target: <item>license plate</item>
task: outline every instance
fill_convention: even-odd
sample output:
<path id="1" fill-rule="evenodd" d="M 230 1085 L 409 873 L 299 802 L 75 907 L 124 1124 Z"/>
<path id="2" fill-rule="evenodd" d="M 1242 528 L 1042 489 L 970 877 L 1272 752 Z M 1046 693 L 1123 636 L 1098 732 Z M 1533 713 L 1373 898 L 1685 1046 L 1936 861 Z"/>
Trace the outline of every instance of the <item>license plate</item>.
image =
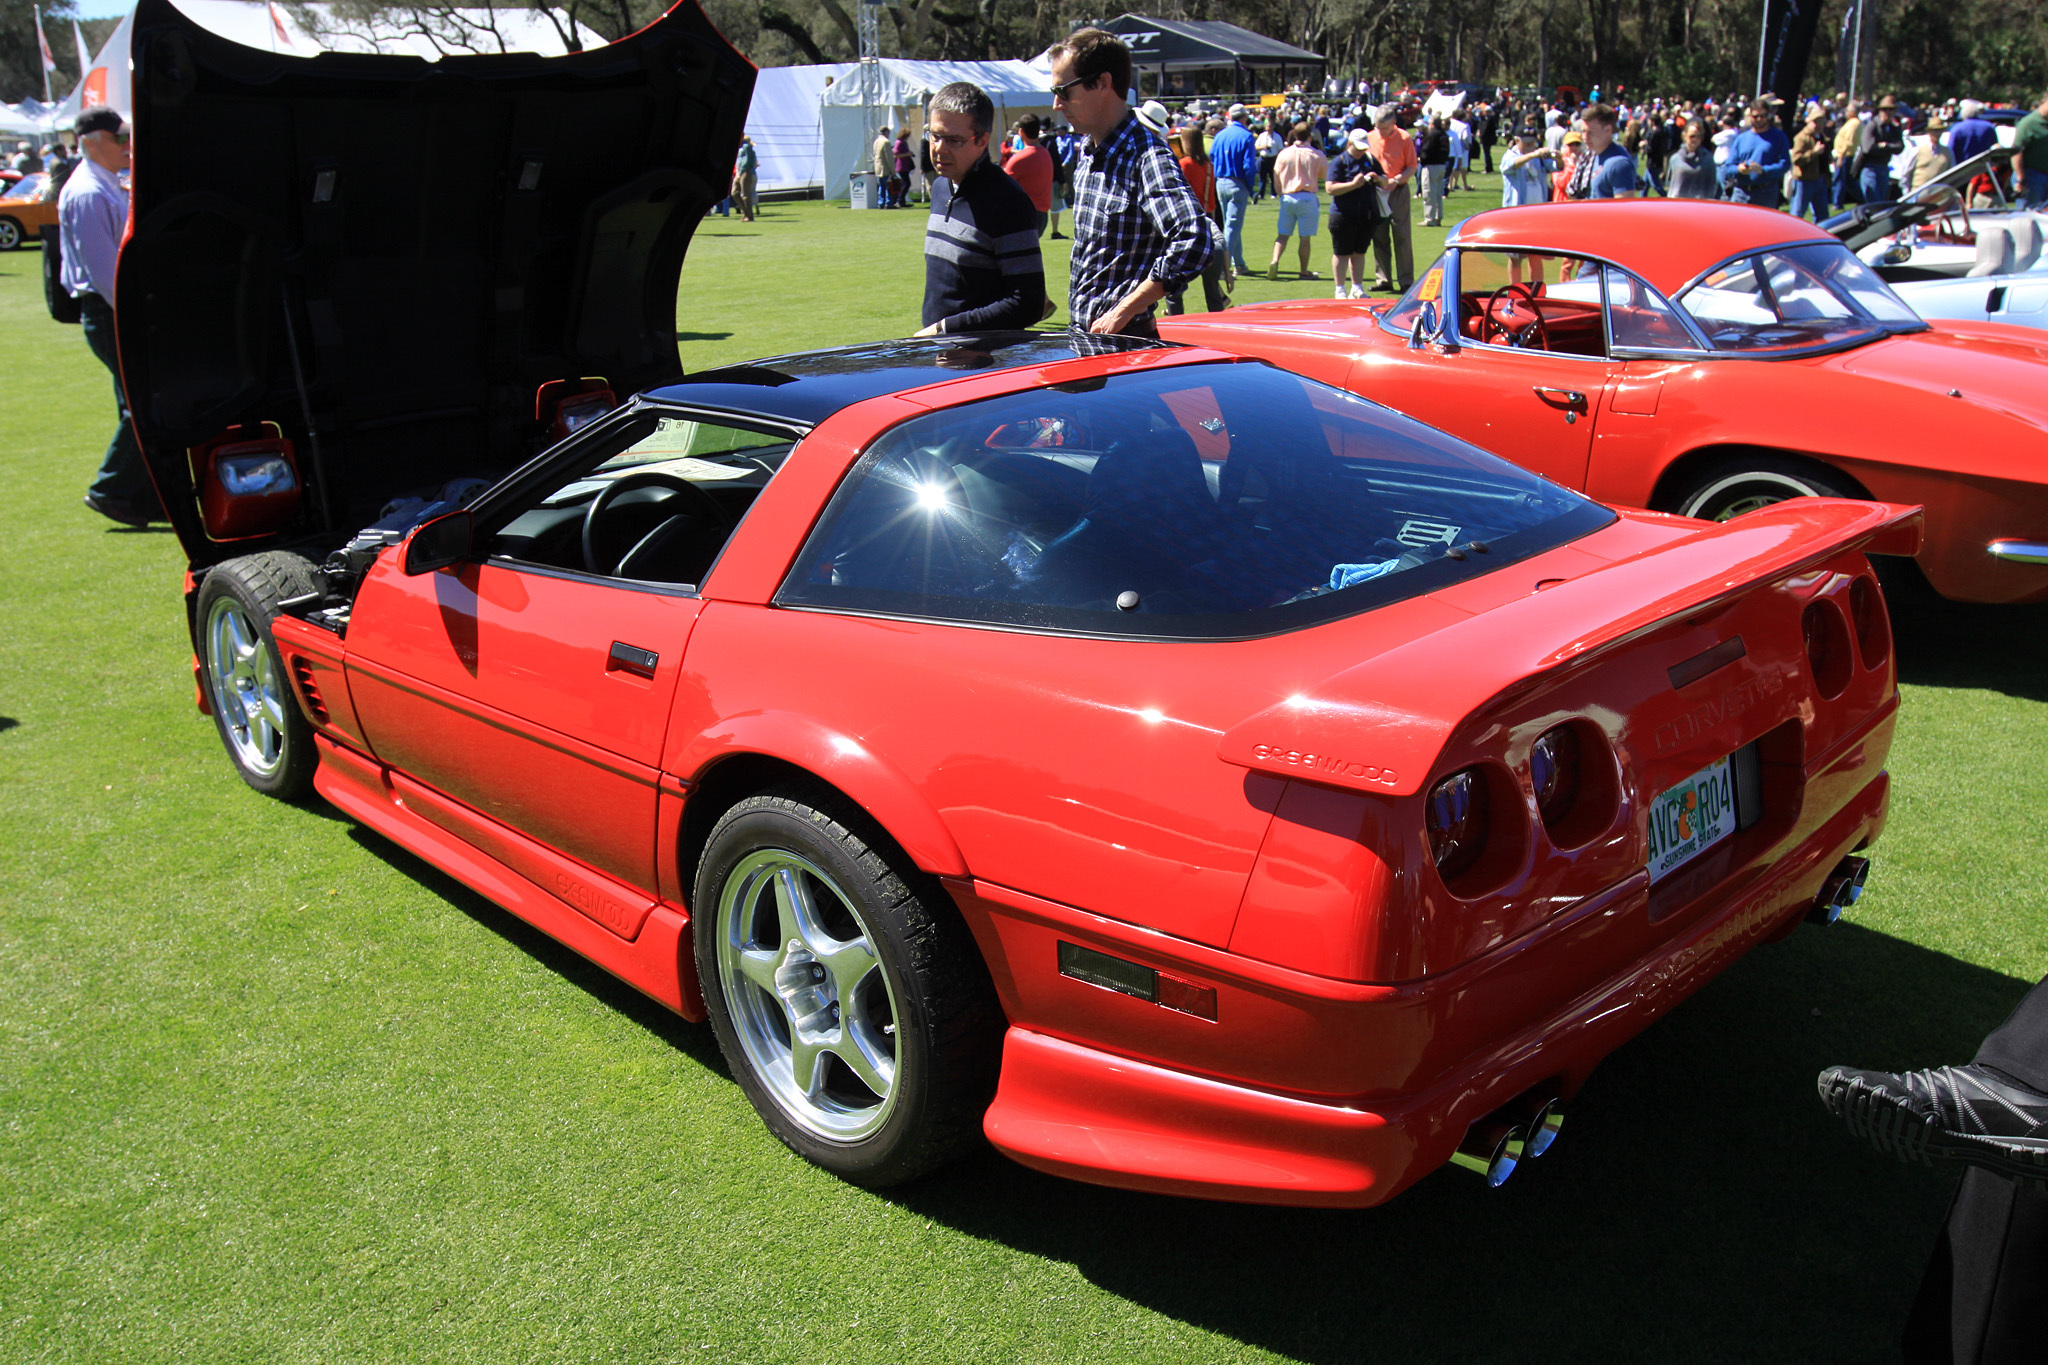
<path id="1" fill-rule="evenodd" d="M 1650 809 L 1648 825 L 1648 871 L 1653 884 L 1736 832 L 1738 825 L 1732 755 L 1714 762 L 1660 795 Z"/>

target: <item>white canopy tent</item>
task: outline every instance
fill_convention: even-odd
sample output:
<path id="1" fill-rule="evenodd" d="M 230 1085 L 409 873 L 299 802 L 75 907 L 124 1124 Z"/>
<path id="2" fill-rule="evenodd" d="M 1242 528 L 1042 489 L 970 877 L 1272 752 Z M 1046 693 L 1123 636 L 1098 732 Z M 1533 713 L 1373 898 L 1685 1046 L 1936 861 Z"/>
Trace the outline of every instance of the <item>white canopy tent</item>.
<path id="1" fill-rule="evenodd" d="M 49 126 L 47 121 L 15 105 L 0 103 L 0 136 L 13 137 L 30 137 L 47 133 Z"/>
<path id="2" fill-rule="evenodd" d="M 875 122 L 894 131 L 907 121 L 921 122 L 921 108 L 932 93 L 948 84 L 963 80 L 980 86 L 992 99 L 996 108 L 991 144 L 1017 119 L 1033 112 L 1048 118 L 1052 113 L 1052 99 L 1044 74 L 1023 61 L 924 61 L 881 59 Z M 872 169 L 872 148 L 866 144 L 860 77 L 857 66 L 822 90 L 819 110 L 822 156 L 822 181 L 825 198 L 846 195 L 849 174 Z"/>
<path id="3" fill-rule="evenodd" d="M 827 86 L 847 79 L 859 69 L 853 62 L 829 64 L 760 68 L 744 128 L 758 153 L 758 188 L 761 192 L 818 189 L 825 183 L 821 121 L 821 97 Z"/>
<path id="4" fill-rule="evenodd" d="M 415 55 L 431 61 L 448 53 L 518 51 L 557 55 L 567 50 L 561 35 L 569 28 L 568 18 L 519 9 L 442 11 L 426 27 L 428 31 L 385 28 L 337 20 L 329 6 L 317 4 L 308 7 L 317 18 L 318 34 L 307 30 L 281 6 L 262 0 L 176 0 L 179 9 L 208 30 L 249 47 L 309 57 L 326 50 Z M 128 116 L 133 112 L 129 58 L 133 16 L 131 9 L 93 59 L 77 89 L 56 109 L 55 127 L 70 129 L 83 109 L 106 105 Z M 605 38 L 585 26 L 575 29 L 584 47 L 603 46 Z"/>

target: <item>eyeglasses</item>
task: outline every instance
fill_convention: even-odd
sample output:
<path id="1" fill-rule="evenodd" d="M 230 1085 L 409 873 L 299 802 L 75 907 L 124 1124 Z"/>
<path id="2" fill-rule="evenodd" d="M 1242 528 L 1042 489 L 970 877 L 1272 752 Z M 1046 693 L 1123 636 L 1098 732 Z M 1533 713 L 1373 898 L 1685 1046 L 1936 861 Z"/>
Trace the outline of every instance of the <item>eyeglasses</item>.
<path id="1" fill-rule="evenodd" d="M 1055 101 L 1063 101 L 1070 98 L 1070 92 L 1077 87 L 1091 86 L 1096 77 L 1091 76 L 1080 78 L 1051 87 L 1050 92 Z"/>
<path id="2" fill-rule="evenodd" d="M 931 140 L 935 146 L 956 150 L 963 148 L 981 139 L 978 135 L 974 137 L 955 135 L 943 135 L 933 134 Z"/>

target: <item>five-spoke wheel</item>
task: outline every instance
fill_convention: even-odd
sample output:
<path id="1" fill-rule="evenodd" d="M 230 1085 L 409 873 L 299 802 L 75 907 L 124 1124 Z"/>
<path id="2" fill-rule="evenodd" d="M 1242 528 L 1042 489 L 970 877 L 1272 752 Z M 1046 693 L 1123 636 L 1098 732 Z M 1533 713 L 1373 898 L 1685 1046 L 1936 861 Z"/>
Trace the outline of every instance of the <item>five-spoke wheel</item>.
<path id="1" fill-rule="evenodd" d="M 895 1097 L 898 1065 L 894 1001 L 887 975 L 846 892 L 813 862 L 785 849 L 761 849 L 744 856 L 727 875 L 715 910 L 720 985 L 740 1047 L 772 1098 L 797 1122 L 822 1137 L 853 1140 L 875 1131 L 887 1120 Z"/>
<path id="2" fill-rule="evenodd" d="M 711 1023 L 736 1078 L 770 1129 L 793 1150 L 849 1181 L 876 1187 L 908 1180 L 978 1141 L 981 1116 L 992 1095 L 1002 1033 L 1001 1015 L 986 969 L 964 924 L 935 881 L 919 871 L 867 814 L 824 785 L 801 782 L 738 800 L 714 824 L 700 862 L 692 905 L 697 966 Z"/>
<path id="3" fill-rule="evenodd" d="M 209 570 L 198 595 L 199 649 L 207 697 L 222 741 L 239 774 L 256 790 L 291 801 L 307 794 L 317 762 L 310 726 L 301 711 L 268 627 L 280 601 L 315 590 L 314 569 L 302 557 L 273 551 L 228 561 Z"/>

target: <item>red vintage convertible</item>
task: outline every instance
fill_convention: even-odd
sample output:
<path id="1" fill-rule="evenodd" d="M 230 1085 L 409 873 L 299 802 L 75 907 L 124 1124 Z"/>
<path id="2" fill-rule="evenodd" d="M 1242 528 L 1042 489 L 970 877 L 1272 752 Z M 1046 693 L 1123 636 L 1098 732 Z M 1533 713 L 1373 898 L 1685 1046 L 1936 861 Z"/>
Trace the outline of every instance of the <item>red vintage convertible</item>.
<path id="1" fill-rule="evenodd" d="M 2048 599 L 2048 338 L 2037 329 L 1994 323 L 1925 322 L 1828 232 L 1778 212 L 1736 204 L 1637 200 L 1557 204 L 1480 213 L 1453 230 L 1444 253 L 1396 305 L 1301 300 L 1167 320 L 1164 336 L 1259 357 L 1397 408 L 1601 501 L 1718 520 L 1797 496 L 1869 497 L 1926 507 L 1926 537 L 1917 563 L 1940 594 L 1959 600 L 2021 603 Z"/>
<path id="2" fill-rule="evenodd" d="M 1215 350 L 1035 332 L 888 342 L 679 376 L 673 347 L 676 276 L 694 225 L 723 191 L 752 74 L 689 5 L 620 43 L 559 59 L 286 57 L 236 48 L 146 0 L 136 10 L 136 229 L 120 260 L 120 353 L 151 470 L 184 548 L 197 692 L 238 774 L 261 793 L 323 798 L 716 1034 L 740 1086 L 781 1141 L 850 1181 L 887 1185 L 985 1139 L 1023 1163 L 1089 1181 L 1205 1197 L 1320 1205 L 1374 1205 L 1455 1157 L 1498 1181 L 1557 1136 L 1563 1107 L 1604 1056 L 1758 944 L 1853 901 L 1885 818 L 1897 690 L 1886 611 L 1865 554 L 1915 548 L 1917 512 L 1860 502 L 1804 501 L 1722 526 L 1607 508 L 1343 390 Z"/>

